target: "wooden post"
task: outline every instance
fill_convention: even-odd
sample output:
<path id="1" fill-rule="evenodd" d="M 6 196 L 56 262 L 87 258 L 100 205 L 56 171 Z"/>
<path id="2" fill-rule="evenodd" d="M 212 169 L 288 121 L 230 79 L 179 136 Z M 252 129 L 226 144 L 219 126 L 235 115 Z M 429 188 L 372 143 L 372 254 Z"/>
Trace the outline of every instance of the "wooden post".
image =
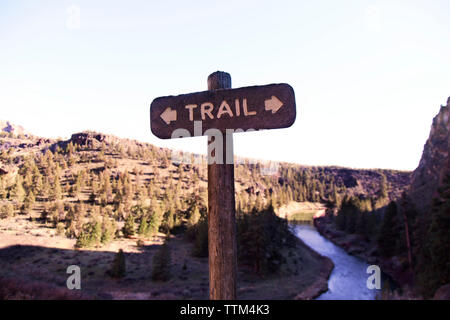
<path id="1" fill-rule="evenodd" d="M 208 224 L 209 256 L 209 278 L 210 300 L 232 300 L 236 299 L 237 253 L 236 240 L 235 203 L 234 174 L 234 163 L 227 163 L 226 159 L 233 159 L 233 146 L 232 133 L 228 134 L 222 129 L 223 139 L 223 164 L 219 164 L 208 162 Z M 208 76 L 208 90 L 225 89 L 231 88 L 231 76 L 227 73 L 218 71 Z M 211 156 L 208 151 L 208 161 Z"/>

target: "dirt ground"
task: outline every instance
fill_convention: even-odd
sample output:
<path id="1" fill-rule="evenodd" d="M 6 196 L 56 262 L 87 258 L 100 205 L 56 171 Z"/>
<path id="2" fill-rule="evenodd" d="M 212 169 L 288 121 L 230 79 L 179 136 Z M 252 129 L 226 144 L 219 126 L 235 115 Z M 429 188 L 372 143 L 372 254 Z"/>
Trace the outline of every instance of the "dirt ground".
<path id="1" fill-rule="evenodd" d="M 159 234 L 146 241 L 143 246 L 138 247 L 135 239 L 120 239 L 99 248 L 74 250 L 75 240 L 56 235 L 55 228 L 35 222 L 30 222 L 26 216 L 18 216 L 0 220 L 0 278 L 49 284 L 61 289 L 67 289 L 66 282 L 70 274 L 67 274 L 67 266 L 76 265 L 81 268 L 81 292 L 87 297 L 97 299 L 208 299 L 209 290 L 208 277 L 208 259 L 192 257 L 192 244 L 185 240 L 183 235 L 173 236 L 169 243 L 171 255 L 171 279 L 166 282 L 156 282 L 151 279 L 152 261 L 154 255 L 164 240 L 164 234 Z M 289 249 L 285 254 L 287 261 L 278 274 L 265 278 L 255 275 L 244 268 L 238 269 L 238 299 L 310 299 L 326 289 L 326 280 L 331 270 L 327 260 L 309 249 L 299 242 L 297 248 Z M 126 276 L 119 280 L 110 278 L 106 273 L 110 268 L 116 253 L 120 249 L 124 250 L 126 263 Z"/>

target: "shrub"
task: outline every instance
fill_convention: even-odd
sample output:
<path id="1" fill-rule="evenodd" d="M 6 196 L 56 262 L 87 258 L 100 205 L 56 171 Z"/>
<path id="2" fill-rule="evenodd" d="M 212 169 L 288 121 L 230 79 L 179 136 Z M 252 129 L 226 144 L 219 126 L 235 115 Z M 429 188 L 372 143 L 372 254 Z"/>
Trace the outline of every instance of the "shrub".
<path id="1" fill-rule="evenodd" d="M 65 234 L 65 227 L 64 223 L 60 222 L 56 225 L 56 231 L 57 235 L 60 235 L 61 236 Z"/>
<path id="2" fill-rule="evenodd" d="M 0 208 L 0 218 L 6 218 L 14 216 L 14 206 L 10 203 L 6 203 L 8 204 L 3 204 Z"/>
<path id="3" fill-rule="evenodd" d="M 143 247 L 145 244 L 146 243 L 142 240 L 140 239 L 136 241 L 136 246 L 139 247 Z"/>

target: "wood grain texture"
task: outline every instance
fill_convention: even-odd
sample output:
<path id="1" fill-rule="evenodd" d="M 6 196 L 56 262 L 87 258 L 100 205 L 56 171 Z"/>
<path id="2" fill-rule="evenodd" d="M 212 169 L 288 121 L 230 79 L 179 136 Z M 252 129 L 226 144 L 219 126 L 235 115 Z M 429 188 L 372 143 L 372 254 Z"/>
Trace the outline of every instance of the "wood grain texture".
<path id="1" fill-rule="evenodd" d="M 237 253 L 236 240 L 235 205 L 234 180 L 234 164 L 208 164 L 208 229 L 209 251 L 209 268 L 210 300 L 232 300 L 236 299 Z M 208 89 L 213 90 L 231 87 L 231 78 L 229 74 L 222 72 L 215 72 L 208 77 Z M 223 157 L 226 157 L 227 143 L 228 141 L 231 152 L 233 152 L 232 141 L 232 134 L 224 140 L 223 149 Z"/>

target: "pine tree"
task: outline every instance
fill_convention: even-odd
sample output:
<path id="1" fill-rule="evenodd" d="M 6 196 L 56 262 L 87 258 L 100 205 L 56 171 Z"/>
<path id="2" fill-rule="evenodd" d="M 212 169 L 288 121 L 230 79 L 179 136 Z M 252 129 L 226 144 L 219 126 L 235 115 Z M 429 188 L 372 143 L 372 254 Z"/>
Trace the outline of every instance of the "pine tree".
<path id="1" fill-rule="evenodd" d="M 201 217 L 200 212 L 197 205 L 195 204 L 191 207 L 188 223 L 189 226 L 193 226 L 197 224 L 200 218 Z"/>
<path id="2" fill-rule="evenodd" d="M 90 224 L 85 224 L 87 225 L 83 225 L 82 231 L 80 233 L 77 238 L 76 245 L 75 243 L 75 248 L 83 248 L 90 247 L 93 245 L 92 236 L 92 225 Z"/>
<path id="3" fill-rule="evenodd" d="M 51 208 L 51 215 L 53 224 L 55 227 L 57 223 L 65 219 L 65 210 L 64 205 L 62 201 L 58 201 L 54 202 L 52 207 Z"/>
<path id="4" fill-rule="evenodd" d="M 168 281 L 171 275 L 170 273 L 171 257 L 170 248 L 168 244 L 169 236 L 167 236 L 163 245 L 159 249 L 156 253 L 153 258 L 152 279 L 155 281 Z"/>
<path id="5" fill-rule="evenodd" d="M 26 196 L 24 202 L 23 209 L 25 214 L 27 214 L 31 213 L 31 211 L 35 203 L 35 198 L 34 193 L 30 190 L 28 194 Z"/>
<path id="6" fill-rule="evenodd" d="M 141 236 L 147 236 L 149 233 L 149 226 L 147 221 L 147 217 L 145 216 L 144 215 L 141 219 L 141 221 L 138 230 L 138 234 Z"/>
<path id="7" fill-rule="evenodd" d="M 114 239 L 116 231 L 116 228 L 107 216 L 103 216 L 102 227 L 101 244 L 106 244 L 110 242 Z"/>
<path id="8" fill-rule="evenodd" d="M 28 169 L 23 180 L 23 186 L 27 194 L 30 190 L 31 190 L 33 181 L 33 177 L 30 169 Z"/>
<path id="9" fill-rule="evenodd" d="M 11 191 L 11 195 L 12 199 L 16 200 L 17 202 L 22 203 L 24 200 L 26 194 L 23 185 L 23 181 L 21 176 L 19 175 L 17 175 L 15 183 Z"/>
<path id="10" fill-rule="evenodd" d="M 263 209 L 263 205 L 262 201 L 261 196 L 262 195 L 258 194 L 255 199 L 255 203 L 254 205 L 256 209 L 257 210 L 259 211 Z"/>
<path id="11" fill-rule="evenodd" d="M 50 193 L 50 183 L 49 178 L 47 175 L 44 179 L 43 184 L 41 191 L 41 196 L 44 198 L 48 198 Z"/>
<path id="12" fill-rule="evenodd" d="M 378 238 L 378 245 L 380 254 L 385 257 L 390 257 L 396 254 L 396 246 L 398 234 L 397 227 L 397 213 L 398 215 L 397 204 L 393 201 L 389 203 L 389 204 L 385 211 L 380 231 Z"/>
<path id="13" fill-rule="evenodd" d="M 51 190 L 50 198 L 54 201 L 56 200 L 60 200 L 62 197 L 62 190 L 59 177 L 57 176 L 56 175 L 54 182 L 53 187 Z"/>
<path id="14" fill-rule="evenodd" d="M 443 184 L 438 190 L 438 197 L 433 200 L 433 204 L 429 214 L 431 217 L 431 221 L 426 239 L 422 239 L 425 243 L 421 255 L 422 265 L 425 260 L 426 267 L 421 270 L 420 281 L 425 290 L 426 296 L 431 297 L 440 286 L 450 283 L 450 194 L 450 175 L 447 175 L 443 182 Z"/>
<path id="15" fill-rule="evenodd" d="M 348 205 L 347 199 L 343 199 L 345 200 L 343 201 L 340 209 L 337 214 L 337 215 L 334 221 L 335 221 L 336 227 L 341 230 L 346 230 L 347 223 L 347 219 L 346 208 Z"/>
<path id="16" fill-rule="evenodd" d="M 366 212 L 358 212 L 357 215 L 357 219 L 355 229 L 356 232 L 361 235 L 366 236 L 368 235 L 368 229 L 369 231 L 368 225 L 368 221 L 367 217 L 368 213 Z"/>
<path id="17" fill-rule="evenodd" d="M 202 215 L 195 227 L 193 231 L 195 235 L 195 241 L 193 251 L 193 255 L 197 257 L 208 257 L 208 226 L 207 219 L 205 215 Z"/>
<path id="18" fill-rule="evenodd" d="M 135 223 L 133 215 L 130 213 L 127 218 L 125 222 L 125 224 L 122 230 L 123 233 L 125 237 L 130 237 L 134 235 L 135 233 Z"/>
<path id="19" fill-rule="evenodd" d="M 252 267 L 255 273 L 262 275 L 269 273 L 275 273 L 285 261 L 282 252 L 287 247 L 294 247 L 296 242 L 295 237 L 289 231 L 288 226 L 286 221 L 277 217 L 272 206 L 271 206 L 259 212 L 254 209 L 251 213 L 240 216 L 237 223 L 238 256 L 241 263 Z"/>
<path id="20" fill-rule="evenodd" d="M 174 226 L 175 220 L 175 211 L 173 207 L 174 206 L 170 206 L 168 210 L 165 212 L 164 217 L 164 226 L 166 230 L 166 231 L 170 231 Z"/>
<path id="21" fill-rule="evenodd" d="M 158 232 L 162 222 L 162 212 L 159 204 L 156 204 L 153 211 L 150 216 L 149 223 L 149 231 L 152 235 L 157 233 Z"/>
<path id="22" fill-rule="evenodd" d="M 41 174 L 39 172 L 35 175 L 33 187 L 36 195 L 40 195 L 42 196 L 43 183 L 43 179 Z"/>
<path id="23" fill-rule="evenodd" d="M 5 199 L 6 197 L 6 190 L 5 183 L 1 176 L 0 177 L 0 199 Z"/>
<path id="24" fill-rule="evenodd" d="M 108 272 L 109 275 L 114 278 L 122 278 L 125 276 L 126 272 L 126 267 L 125 256 L 122 249 L 120 249 L 116 255 L 111 268 Z"/>
<path id="25" fill-rule="evenodd" d="M 388 196 L 388 189 L 387 180 L 386 176 L 382 173 L 380 173 L 381 177 L 380 188 L 380 194 L 381 198 L 387 198 Z"/>

